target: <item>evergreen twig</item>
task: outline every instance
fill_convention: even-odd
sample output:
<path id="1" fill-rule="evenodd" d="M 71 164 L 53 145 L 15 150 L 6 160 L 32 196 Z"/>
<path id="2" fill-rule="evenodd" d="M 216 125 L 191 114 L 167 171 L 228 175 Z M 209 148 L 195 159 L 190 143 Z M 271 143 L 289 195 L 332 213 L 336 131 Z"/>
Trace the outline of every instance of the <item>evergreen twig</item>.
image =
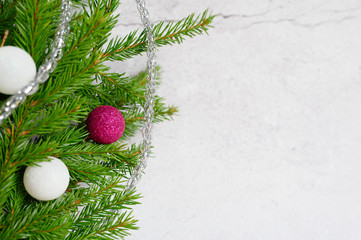
<path id="1" fill-rule="evenodd" d="M 114 13 L 120 4 L 118 0 L 90 0 L 86 2 L 74 1 L 76 10 L 72 16 L 71 27 L 63 57 L 47 83 L 42 85 L 37 93 L 27 99 L 0 128 L 0 239 L 108 239 L 123 238 L 128 235 L 129 231 L 136 228 L 131 208 L 140 197 L 135 191 L 129 192 L 124 191 L 124 185 L 132 169 L 136 166 L 140 153 L 140 146 L 135 144 L 131 145 L 125 143 L 140 130 L 142 124 L 146 74 L 142 72 L 135 76 L 129 76 L 125 73 L 112 73 L 106 63 L 108 61 L 122 61 L 146 52 L 145 32 L 137 30 L 122 37 L 110 38 L 111 31 L 116 26 L 119 16 Z M 0 37 L 9 28 L 10 35 L 5 44 L 19 46 L 30 53 L 38 66 L 44 61 L 46 49 L 50 44 L 54 36 L 59 14 L 59 0 L 0 0 Z M 30 197 L 26 192 L 22 183 L 22 176 L 26 166 L 36 165 L 40 161 L 47 161 L 49 156 L 58 157 L 67 165 L 72 179 L 66 193 L 59 199 L 47 202 L 40 202 Z M 126 119 L 126 129 L 120 142 L 108 145 L 101 145 L 87 139 L 88 135 L 83 122 L 91 110 L 100 105 L 111 105 L 120 109 Z M 157 47 L 183 42 L 186 37 L 193 37 L 207 32 L 214 17 L 206 11 L 199 16 L 191 15 L 176 23 L 161 22 L 155 25 L 153 30 Z M 176 107 L 166 105 L 160 96 L 155 96 L 155 123 L 170 119 L 178 112 Z M 0 104 L 6 99 L 0 96 Z M 113 212 L 122 210 L 119 216 Z"/>

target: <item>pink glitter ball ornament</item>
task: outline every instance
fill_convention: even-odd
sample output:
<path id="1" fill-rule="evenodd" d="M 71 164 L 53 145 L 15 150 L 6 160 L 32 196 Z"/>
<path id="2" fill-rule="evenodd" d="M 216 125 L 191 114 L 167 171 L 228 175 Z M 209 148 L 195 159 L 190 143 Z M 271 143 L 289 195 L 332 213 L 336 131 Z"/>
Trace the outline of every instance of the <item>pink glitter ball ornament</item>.
<path id="1" fill-rule="evenodd" d="M 89 137 L 96 142 L 103 144 L 108 144 L 112 143 L 116 141 L 121 137 L 124 132 L 125 126 L 125 121 L 123 116 L 117 108 L 110 106 L 104 105 L 106 106 L 101 106 L 94 109 L 89 115 L 86 121 L 88 131 L 89 131 L 90 135 Z"/>

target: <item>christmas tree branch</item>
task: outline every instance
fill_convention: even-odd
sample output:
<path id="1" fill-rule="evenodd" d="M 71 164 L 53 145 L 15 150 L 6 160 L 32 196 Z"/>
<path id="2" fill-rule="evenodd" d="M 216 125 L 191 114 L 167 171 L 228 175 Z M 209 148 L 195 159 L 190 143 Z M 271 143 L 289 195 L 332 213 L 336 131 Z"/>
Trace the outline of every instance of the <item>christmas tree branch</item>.
<path id="1" fill-rule="evenodd" d="M 160 22 L 154 26 L 153 31 L 155 38 L 155 42 L 156 46 L 171 45 L 175 43 L 182 43 L 186 37 L 193 37 L 203 33 L 207 33 L 208 29 L 212 27 L 210 24 L 215 16 L 210 13 L 207 10 L 196 17 L 192 14 L 176 23 L 171 22 L 164 26 L 165 22 Z M 140 54 L 146 51 L 146 36 L 144 31 L 138 36 L 136 35 L 137 31 L 135 31 L 120 39 L 113 39 L 109 44 L 103 55 L 103 60 L 113 60 L 122 61 Z"/>
<path id="2" fill-rule="evenodd" d="M 7 40 L 8 45 L 9 44 L 13 43 L 14 39 L 14 37 L 12 33 L 12 29 L 14 28 L 15 18 L 16 11 L 15 10 L 15 5 L 16 1 L 12 0 L 3 0 L 1 1 L 0 2 L 0 36 L 3 37 L 5 31 L 8 30 L 10 31 L 10 34 Z"/>
<path id="3" fill-rule="evenodd" d="M 145 32 L 134 31 L 122 38 L 109 39 L 112 30 L 115 26 L 119 16 L 114 13 L 119 5 L 119 0 L 90 0 L 86 2 L 76 0 L 69 33 L 63 56 L 47 82 L 41 85 L 37 93 L 27 99 L 2 125 L 0 133 L 0 239 L 111 239 L 127 236 L 129 229 L 136 229 L 131 208 L 140 196 L 133 191 L 125 193 L 125 184 L 138 160 L 141 153 L 141 145 L 125 143 L 142 128 L 146 88 L 145 84 L 147 76 L 144 71 L 133 77 L 126 74 L 112 73 L 105 61 L 123 61 L 146 51 Z M 7 28 L 11 32 L 5 44 L 18 46 L 31 53 L 38 67 L 46 58 L 46 50 L 51 44 L 58 24 L 59 8 L 59 0 L 1 0 L 0 5 L 0 37 Z M 26 193 L 22 181 L 25 167 L 34 166 L 43 161 L 49 161 L 48 156 L 59 157 L 68 167 L 70 175 L 70 184 L 66 192 L 61 198 L 47 202 L 36 201 Z M 107 145 L 101 145 L 89 139 L 85 124 L 85 119 L 90 111 L 99 105 L 110 105 L 119 109 L 125 118 L 126 128 L 120 142 Z M 176 23 L 158 23 L 153 29 L 157 46 L 169 45 L 182 42 L 185 38 L 208 32 L 213 16 L 206 11 L 197 17 L 192 15 Z M 154 123 L 170 119 L 178 112 L 176 107 L 166 105 L 160 96 L 155 96 Z M 123 211 L 114 215 L 114 211 Z"/>
<path id="4" fill-rule="evenodd" d="M 17 1 L 16 6 L 16 27 L 17 31 L 14 32 L 15 35 L 16 45 L 20 46 L 28 52 L 33 58 L 36 63 L 40 62 L 51 37 L 54 35 L 55 31 L 56 25 L 50 24 L 53 20 L 59 13 L 59 5 L 58 1 L 52 0 L 48 1 Z"/>

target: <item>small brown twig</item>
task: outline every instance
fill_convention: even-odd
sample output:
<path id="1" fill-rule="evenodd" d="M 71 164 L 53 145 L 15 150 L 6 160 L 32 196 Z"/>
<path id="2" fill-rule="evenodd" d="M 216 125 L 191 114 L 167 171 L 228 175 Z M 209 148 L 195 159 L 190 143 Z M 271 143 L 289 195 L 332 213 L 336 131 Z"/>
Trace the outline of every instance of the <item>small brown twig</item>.
<path id="1" fill-rule="evenodd" d="M 6 30 L 4 34 L 4 36 L 2 40 L 2 42 L 0 46 L 1 47 L 3 47 L 7 38 L 9 34 L 9 30 Z"/>

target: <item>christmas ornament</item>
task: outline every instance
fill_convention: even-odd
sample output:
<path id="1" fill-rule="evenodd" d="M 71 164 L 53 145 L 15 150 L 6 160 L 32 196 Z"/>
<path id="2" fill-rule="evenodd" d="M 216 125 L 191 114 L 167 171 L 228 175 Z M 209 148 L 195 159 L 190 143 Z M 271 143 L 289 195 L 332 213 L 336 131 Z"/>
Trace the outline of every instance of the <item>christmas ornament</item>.
<path id="1" fill-rule="evenodd" d="M 69 182 L 69 174 L 68 170 L 66 166 L 62 161 L 57 158 L 53 157 L 48 157 L 52 160 L 49 162 L 42 162 L 36 163 L 40 166 L 28 166 L 25 171 L 23 180 L 26 191 L 34 198 L 41 201 L 47 201 L 55 199 L 59 197 L 64 193 L 68 186 Z"/>
<path id="2" fill-rule="evenodd" d="M 99 143 L 105 144 L 109 144 L 114 142 L 118 140 L 122 135 L 124 131 L 125 127 L 125 121 L 123 116 L 120 111 L 116 107 L 108 106 L 104 105 L 106 106 L 101 106 L 94 109 L 89 115 L 86 122 L 87 124 L 87 128 L 90 134 L 90 138 L 95 141 Z"/>
<path id="3" fill-rule="evenodd" d="M 36 72 L 36 66 L 34 61 L 30 55 L 24 50 L 18 47 L 10 46 L 6 46 L 4 47 L 0 47 L 0 92 L 4 94 L 15 94 L 30 83 L 35 78 Z"/>

